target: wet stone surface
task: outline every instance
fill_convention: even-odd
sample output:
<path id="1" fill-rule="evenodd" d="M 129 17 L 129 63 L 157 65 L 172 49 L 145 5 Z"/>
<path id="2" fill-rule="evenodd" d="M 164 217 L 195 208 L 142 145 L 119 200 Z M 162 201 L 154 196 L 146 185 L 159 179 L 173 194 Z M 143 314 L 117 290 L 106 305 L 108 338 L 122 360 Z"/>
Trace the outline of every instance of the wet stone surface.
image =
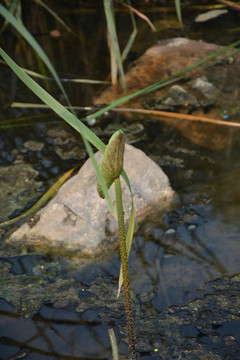
<path id="1" fill-rule="evenodd" d="M 124 132 L 125 139 L 126 143 L 130 144 L 134 144 L 140 142 L 138 141 L 146 140 L 147 137 L 144 130 L 145 130 L 144 125 L 139 123 L 132 123 L 123 122 L 125 123 L 117 124 L 110 124 L 104 129 L 104 133 L 110 136 L 116 131 L 120 129 L 122 129 Z"/>
<path id="2" fill-rule="evenodd" d="M 221 119 L 239 122 L 239 79 L 234 75 L 239 72 L 240 60 L 239 53 L 232 58 L 226 59 L 219 56 L 213 66 L 201 67 L 193 70 L 183 79 L 176 85 L 170 85 L 134 99 L 128 105 L 134 108 L 146 108 L 152 110 L 159 110 L 163 111 L 176 112 L 214 119 Z M 168 78 L 195 64 L 205 58 L 224 48 L 214 44 L 191 40 L 184 38 L 174 38 L 161 41 L 147 50 L 141 57 L 132 63 L 126 74 L 126 85 L 129 91 L 133 93 L 157 82 Z M 155 113 L 154 117 L 173 124 L 179 132 L 196 144 L 215 150 L 225 148 L 228 144 L 228 138 L 226 130 L 209 123 L 193 121 L 184 121 L 184 115 L 180 121 L 170 117 L 164 117 Z M 110 86 L 95 100 L 95 104 L 104 103 L 108 103 L 124 95 L 120 88 Z M 234 132 L 233 136 L 237 138 L 233 140 L 238 142 L 238 137 Z M 126 114 L 127 117 L 131 118 L 131 114 Z"/>
<path id="3" fill-rule="evenodd" d="M 98 126 L 94 126 L 92 129 L 93 131 L 96 135 L 104 140 L 104 143 L 107 143 L 109 139 L 113 134 L 116 131 L 120 129 L 123 130 L 126 144 L 132 144 L 130 145 L 136 144 L 142 141 L 148 140 L 148 138 L 145 132 L 145 128 L 144 124 L 138 123 L 123 122 L 119 123 L 118 121 L 115 122 L 111 120 L 113 119 L 106 118 L 108 125 L 104 126 L 102 130 L 102 128 Z"/>
<path id="4" fill-rule="evenodd" d="M 20 161 L 12 165 L 0 168 L 0 221 L 5 219 L 14 213 L 17 215 L 19 211 L 23 210 L 30 202 L 39 197 L 42 184 L 41 182 L 35 180 L 39 173 L 29 164 L 21 161 Z"/>
<path id="5" fill-rule="evenodd" d="M 200 88 L 204 93 L 208 83 L 210 90 L 208 90 L 211 101 L 206 99 L 202 99 L 194 95 L 190 87 L 190 90 L 178 85 L 174 85 L 167 91 L 165 95 L 155 99 L 146 100 L 141 102 L 144 107 L 148 109 L 160 110 L 165 111 L 176 111 L 180 109 L 185 112 L 189 113 L 198 108 L 206 109 L 214 105 L 214 101 L 217 95 L 217 90 L 215 91 L 214 85 L 209 83 L 204 76 L 205 80 L 202 78 L 195 79 L 197 80 L 193 82 L 192 88 Z"/>
<path id="6" fill-rule="evenodd" d="M 86 150 L 83 146 L 80 136 L 81 135 L 77 136 L 72 136 L 72 134 L 62 129 L 57 131 L 57 130 L 52 129 L 47 132 L 47 134 L 52 139 L 54 147 L 54 150 L 59 157 L 63 160 L 75 159 L 76 160 L 82 160 L 86 158 L 87 154 Z"/>

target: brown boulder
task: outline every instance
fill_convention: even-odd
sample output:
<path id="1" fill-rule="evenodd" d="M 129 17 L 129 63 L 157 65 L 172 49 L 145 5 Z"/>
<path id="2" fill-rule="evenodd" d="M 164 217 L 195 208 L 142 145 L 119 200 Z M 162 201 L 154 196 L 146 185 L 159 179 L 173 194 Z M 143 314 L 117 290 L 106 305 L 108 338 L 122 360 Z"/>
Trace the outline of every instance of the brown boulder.
<path id="1" fill-rule="evenodd" d="M 194 64 L 208 56 L 224 48 L 218 45 L 182 38 L 175 38 L 173 39 L 161 41 L 156 45 L 147 50 L 139 59 L 134 62 L 129 70 L 126 74 L 126 83 L 129 94 L 136 92 L 148 86 L 163 80 Z M 227 111 L 230 115 L 239 102 L 240 78 L 235 75 L 240 73 L 240 55 L 238 54 L 228 59 L 224 59 L 225 54 L 221 54 L 217 59 L 218 61 L 214 66 L 206 67 L 209 62 L 202 67 L 196 68 L 187 73 L 186 78 L 181 81 L 180 85 L 185 89 L 202 101 L 209 100 L 209 95 L 214 105 L 205 109 L 200 107 L 195 109 L 181 108 L 176 111 L 186 113 L 190 113 L 194 115 L 223 120 L 222 112 Z M 157 117 L 153 116 L 167 122 L 174 123 L 179 131 L 185 136 L 195 143 L 214 149 L 220 149 L 225 147 L 229 141 L 229 127 L 186 120 L 177 120 L 173 118 Z M 134 98 L 131 102 L 122 104 L 120 107 L 143 108 L 143 100 L 148 99 L 154 100 L 164 96 L 171 86 L 169 86 L 150 93 L 144 96 Z M 95 104 L 108 103 L 125 95 L 120 88 L 111 86 L 104 91 L 95 101 Z M 211 98 L 211 92 L 207 93 L 204 87 L 194 85 L 198 79 L 204 78 L 215 90 L 212 94 Z M 233 116 L 230 121 L 237 121 Z M 240 130 L 233 130 L 238 134 Z M 234 135 L 231 128 L 231 136 Z"/>

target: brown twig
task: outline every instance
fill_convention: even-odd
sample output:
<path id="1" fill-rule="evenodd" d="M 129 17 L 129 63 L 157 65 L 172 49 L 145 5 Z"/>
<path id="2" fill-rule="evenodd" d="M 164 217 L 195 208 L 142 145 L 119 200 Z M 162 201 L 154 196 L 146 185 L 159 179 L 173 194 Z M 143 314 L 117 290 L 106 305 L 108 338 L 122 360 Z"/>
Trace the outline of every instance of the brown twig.
<path id="1" fill-rule="evenodd" d="M 146 21 L 153 31 L 156 31 L 156 29 L 154 25 L 152 23 L 148 17 L 141 12 L 135 8 L 119 1 L 120 0 L 115 0 L 115 1 L 128 8 L 145 21 Z"/>
<path id="2" fill-rule="evenodd" d="M 117 112 L 129 112 L 142 114 L 158 116 L 191 121 L 196 121 L 210 123 L 214 125 L 227 126 L 235 127 L 240 128 L 240 123 L 215 119 L 210 118 L 201 116 L 170 112 L 157 110 L 130 108 L 114 108 L 110 111 Z M 16 102 L 11 104 L 11 107 L 16 108 L 22 107 L 29 108 L 49 108 L 48 105 L 35 103 L 31 104 L 21 103 Z M 72 108 L 75 110 L 93 110 L 95 107 L 85 107 L 73 106 Z M 67 105 L 66 108 L 70 108 Z"/>
<path id="3" fill-rule="evenodd" d="M 186 120 L 193 121 L 197 121 L 209 123 L 216 125 L 229 126 L 236 127 L 240 128 L 240 123 L 228 121 L 221 120 L 217 119 L 213 119 L 206 117 L 201 116 L 193 115 L 178 113 L 163 111 L 156 110 L 142 109 L 122 108 L 115 108 L 111 110 L 117 112 L 130 112 L 149 115 L 159 116 L 171 118 L 176 119 Z"/>
<path id="4" fill-rule="evenodd" d="M 219 2 L 227 6 L 234 8 L 239 11 L 240 11 L 240 5 L 238 4 L 233 3 L 232 1 L 224 0 L 216 0 Z"/>

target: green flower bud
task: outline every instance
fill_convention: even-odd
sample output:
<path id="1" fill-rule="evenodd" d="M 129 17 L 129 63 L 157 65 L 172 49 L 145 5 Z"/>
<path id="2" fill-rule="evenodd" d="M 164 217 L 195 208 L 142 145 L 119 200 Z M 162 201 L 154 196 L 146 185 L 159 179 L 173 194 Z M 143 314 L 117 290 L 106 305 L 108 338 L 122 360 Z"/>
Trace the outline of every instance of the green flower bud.
<path id="1" fill-rule="evenodd" d="M 114 181 L 114 179 L 120 176 L 123 169 L 124 150 L 125 146 L 124 137 L 122 130 L 119 130 L 114 133 L 110 139 L 102 159 L 101 172 L 102 174 L 108 189 L 109 189 Z M 97 188 L 99 196 L 102 198 L 105 198 L 102 188 L 101 184 L 98 182 Z"/>

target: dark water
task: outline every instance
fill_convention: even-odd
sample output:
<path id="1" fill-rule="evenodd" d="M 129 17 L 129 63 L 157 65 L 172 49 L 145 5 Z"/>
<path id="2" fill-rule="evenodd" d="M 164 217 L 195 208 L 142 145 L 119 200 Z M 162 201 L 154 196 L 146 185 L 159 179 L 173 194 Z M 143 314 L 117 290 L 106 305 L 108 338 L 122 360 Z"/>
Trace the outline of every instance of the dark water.
<path id="1" fill-rule="evenodd" d="M 180 135 L 172 126 L 161 123 L 151 118 L 142 122 L 146 135 L 135 144 L 142 149 L 158 163 L 168 175 L 172 186 L 179 193 L 180 204 L 160 218 L 141 226 L 135 236 L 130 259 L 130 266 L 137 337 L 138 356 L 147 359 L 236 359 L 240 358 L 239 289 L 239 280 L 235 274 L 239 273 L 240 197 L 239 174 L 239 142 L 232 142 L 230 131 L 228 146 L 219 152 L 195 145 Z M 1 274 L 0 325 L 0 359 L 111 359 L 111 351 L 107 330 L 113 326 L 119 342 L 119 352 L 125 358 L 127 354 L 127 346 L 124 340 L 124 311 L 122 299 L 115 301 L 120 261 L 117 254 L 110 259 L 82 266 L 65 259 L 38 255 L 5 254 L 4 241 L 12 227 L 0 233 L 2 238 L 0 265 Z M 11 101 L 38 102 L 11 73 L 7 67 L 1 65 L 0 95 L 2 106 L 0 117 L 2 127 L 0 133 L 0 167 L 7 167 L 17 160 L 31 164 L 38 173 L 35 179 L 40 184 L 29 196 L 21 208 L 18 201 L 15 210 L 5 216 L 15 216 L 32 205 L 60 175 L 76 164 L 81 164 L 85 158 L 80 136 L 45 110 L 10 109 L 8 105 Z M 40 15 L 35 25 L 28 21 L 28 25 L 51 58 L 60 75 L 105 80 L 108 74 L 109 59 L 107 54 L 104 13 L 101 6 L 73 2 L 61 2 L 59 14 L 75 31 L 77 36 L 67 33 L 63 28 L 60 39 L 49 36 L 49 31 L 57 27 L 49 15 L 44 23 Z M 185 30 L 180 30 L 173 11 L 150 11 L 150 6 L 166 6 L 164 1 L 145 6 L 146 13 L 159 27 L 157 33 L 152 33 L 142 21 L 138 20 L 139 32 L 130 59 L 137 57 L 160 38 L 168 38 L 180 35 L 225 45 L 237 40 L 238 13 L 233 11 L 206 24 L 194 23 L 194 18 L 201 10 L 188 7 L 184 12 Z M 72 103 L 81 106 L 91 106 L 92 97 L 103 90 L 101 86 L 65 84 Z M 14 54 L 23 67 L 30 67 L 29 62 L 38 71 L 34 56 L 23 47 L 19 51 L 14 37 L 8 28 L 5 33 L 9 54 Z M 128 15 L 123 12 L 117 12 L 122 43 L 126 38 Z M 35 115 L 46 115 L 42 118 L 30 119 L 21 122 L 21 126 L 6 126 L 6 120 Z M 60 144 L 49 131 L 53 129 L 67 132 L 68 141 L 63 137 Z M 42 144 L 42 148 L 37 150 L 25 145 L 30 139 Z M 49 82 L 49 91 L 59 99 L 58 89 Z M 103 119 L 95 125 L 104 129 L 110 119 Z M 74 147 L 78 148 L 66 159 L 61 157 Z M 114 118 L 114 122 L 122 122 L 122 118 Z M 1 209 L 1 221 L 6 219 Z"/>

